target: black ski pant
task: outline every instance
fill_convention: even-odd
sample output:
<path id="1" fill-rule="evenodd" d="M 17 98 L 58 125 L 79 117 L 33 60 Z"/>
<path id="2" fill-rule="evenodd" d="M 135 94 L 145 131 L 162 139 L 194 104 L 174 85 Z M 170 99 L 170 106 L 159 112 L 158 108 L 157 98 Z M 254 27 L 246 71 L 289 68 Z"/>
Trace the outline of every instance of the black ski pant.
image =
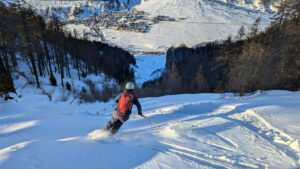
<path id="1" fill-rule="evenodd" d="M 106 131 L 110 130 L 110 133 L 113 134 L 117 133 L 120 128 L 121 127 L 123 123 L 122 121 L 118 119 L 113 116 L 112 116 L 111 120 L 107 122 L 106 127 L 105 125 L 104 130 L 108 130 Z"/>

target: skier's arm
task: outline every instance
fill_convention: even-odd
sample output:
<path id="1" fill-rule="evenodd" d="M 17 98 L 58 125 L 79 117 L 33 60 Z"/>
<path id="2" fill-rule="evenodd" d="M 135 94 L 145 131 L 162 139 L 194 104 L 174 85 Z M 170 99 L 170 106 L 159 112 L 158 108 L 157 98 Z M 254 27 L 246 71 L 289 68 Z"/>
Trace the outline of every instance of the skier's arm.
<path id="1" fill-rule="evenodd" d="M 139 116 L 140 115 L 142 115 L 142 109 L 140 104 L 137 98 L 135 96 L 133 102 L 137 107 Z"/>

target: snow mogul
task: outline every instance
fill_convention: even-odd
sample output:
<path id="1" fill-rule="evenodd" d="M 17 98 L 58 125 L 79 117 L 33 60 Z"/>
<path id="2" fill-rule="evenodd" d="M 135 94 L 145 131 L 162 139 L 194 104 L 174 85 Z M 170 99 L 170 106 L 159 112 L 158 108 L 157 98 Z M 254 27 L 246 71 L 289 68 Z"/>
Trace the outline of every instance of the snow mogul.
<path id="1" fill-rule="evenodd" d="M 115 99 L 116 104 L 117 102 L 117 107 L 116 107 L 110 120 L 111 121 L 108 121 L 106 125 L 103 129 L 104 131 L 108 131 L 113 135 L 118 132 L 118 131 L 123 124 L 125 122 L 128 120 L 131 114 L 131 112 L 133 104 L 135 104 L 138 110 L 138 114 L 142 116 L 143 116 L 141 106 L 134 92 L 133 91 L 135 87 L 134 83 L 130 82 L 126 83 L 126 84 L 124 92 L 119 94 Z"/>

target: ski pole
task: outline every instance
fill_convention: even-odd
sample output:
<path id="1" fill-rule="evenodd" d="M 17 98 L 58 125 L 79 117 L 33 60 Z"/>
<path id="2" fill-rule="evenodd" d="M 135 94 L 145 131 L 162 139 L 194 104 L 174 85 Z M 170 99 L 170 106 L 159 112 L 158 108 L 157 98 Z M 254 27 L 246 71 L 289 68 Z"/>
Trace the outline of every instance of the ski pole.
<path id="1" fill-rule="evenodd" d="M 76 98 L 82 93 L 80 91 L 73 99 L 70 103 L 70 106 Z"/>
<path id="2" fill-rule="evenodd" d="M 151 124 L 159 128 L 161 128 L 161 126 L 154 122 L 149 118 L 143 115 L 140 115 L 143 117 L 148 120 Z"/>
<path id="3" fill-rule="evenodd" d="M 96 112 L 96 113 L 98 116 L 100 111 L 101 112 L 105 111 L 110 108 L 113 107 L 114 107 L 114 105 L 110 105 L 112 106 L 109 106 L 103 109 L 98 112 Z"/>

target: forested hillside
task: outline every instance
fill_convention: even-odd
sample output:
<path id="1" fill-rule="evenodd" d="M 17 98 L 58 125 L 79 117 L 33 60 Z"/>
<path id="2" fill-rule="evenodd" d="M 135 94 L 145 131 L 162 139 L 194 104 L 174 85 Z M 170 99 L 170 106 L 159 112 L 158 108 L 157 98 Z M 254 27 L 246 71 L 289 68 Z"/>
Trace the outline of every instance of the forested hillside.
<path id="1" fill-rule="evenodd" d="M 13 82 L 11 77 L 12 73 L 16 73 L 22 76 L 26 76 L 22 71 L 18 69 L 18 61 L 20 61 L 28 66 L 32 75 L 34 76 L 35 80 L 30 82 L 40 88 L 39 77 L 49 76 L 54 86 L 56 80 L 53 76 L 54 72 L 60 74 L 59 84 L 65 87 L 64 78 L 66 76 L 71 77 L 70 69 L 77 69 L 79 79 L 89 74 L 96 74 L 103 73 L 115 79 L 120 83 L 126 80 L 133 78 L 133 72 L 130 68 L 130 64 L 135 65 L 135 59 L 131 54 L 118 47 L 113 47 L 100 42 L 91 42 L 84 39 L 79 39 L 72 37 L 70 33 L 63 31 L 62 24 L 54 16 L 51 21 L 45 23 L 42 17 L 35 14 L 31 9 L 27 9 L 17 5 L 6 6 L 0 2 L 0 76 L 0 89 L 1 95 L 14 91 Z"/>
<path id="2" fill-rule="evenodd" d="M 296 1 L 287 1 L 282 3 L 275 17 L 272 26 L 265 31 L 258 34 L 259 19 L 253 24 L 250 32 L 246 35 L 243 26 L 239 31 L 234 42 L 230 36 L 226 41 L 210 43 L 204 46 L 193 48 L 188 48 L 183 45 L 177 48 L 170 48 L 167 53 L 166 71 L 162 77 L 154 81 L 148 82 L 143 85 L 144 89 L 154 90 L 156 92 L 148 92 L 154 95 L 158 95 L 179 93 L 214 92 L 233 92 L 243 94 L 247 92 L 252 92 L 256 90 L 287 89 L 285 90 L 300 90 L 300 23 L 299 19 L 300 3 Z"/>

